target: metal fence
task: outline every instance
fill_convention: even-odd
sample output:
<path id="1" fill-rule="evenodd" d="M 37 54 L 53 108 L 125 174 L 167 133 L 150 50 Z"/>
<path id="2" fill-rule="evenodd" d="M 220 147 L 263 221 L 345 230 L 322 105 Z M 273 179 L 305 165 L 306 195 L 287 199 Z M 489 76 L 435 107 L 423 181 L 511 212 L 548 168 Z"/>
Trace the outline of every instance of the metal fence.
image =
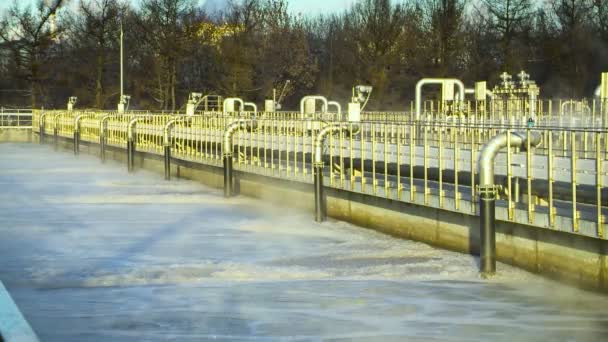
<path id="1" fill-rule="evenodd" d="M 0 128 L 4 127 L 17 128 L 32 128 L 32 110 L 28 109 L 12 109 L 0 108 Z"/>
<path id="2" fill-rule="evenodd" d="M 543 137 L 540 147 L 523 149 L 507 148 L 497 156 L 495 171 L 500 190 L 497 219 L 603 238 L 608 193 L 603 185 L 608 183 L 608 129 L 585 129 L 558 127 L 532 127 L 504 122 L 477 124 L 428 120 L 423 122 L 362 122 L 357 125 L 358 134 L 349 135 L 342 133 L 330 136 L 324 148 L 325 176 L 329 187 L 411 203 L 475 215 L 477 211 L 477 159 L 484 144 L 500 132 L 518 131 L 527 134 L 538 132 Z M 191 117 L 174 115 L 124 114 L 101 112 L 48 112 L 41 121 L 41 113 L 34 112 L 34 131 L 42 127 L 44 134 L 73 138 L 76 118 L 80 115 L 80 136 L 83 141 L 98 142 L 104 132 L 107 144 L 124 148 L 128 140 L 128 125 L 132 123 L 137 150 L 158 154 L 163 154 L 165 127 L 174 119 L 168 131 L 172 157 L 210 165 L 221 166 L 223 153 L 222 137 L 228 125 L 238 119 L 240 115 L 225 115 L 215 112 L 202 113 Z M 238 132 L 234 137 L 233 163 L 236 170 L 307 183 L 314 181 L 312 160 L 314 139 L 326 121 L 276 118 L 267 118 L 261 113 L 255 130 Z"/>

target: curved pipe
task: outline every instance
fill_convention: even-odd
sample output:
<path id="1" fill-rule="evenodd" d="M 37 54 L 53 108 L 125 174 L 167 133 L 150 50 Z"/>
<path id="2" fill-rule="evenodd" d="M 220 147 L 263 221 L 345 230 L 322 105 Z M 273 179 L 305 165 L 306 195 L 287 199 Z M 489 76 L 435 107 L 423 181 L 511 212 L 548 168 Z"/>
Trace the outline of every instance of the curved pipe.
<path id="1" fill-rule="evenodd" d="M 133 117 L 129 122 L 127 128 L 127 136 L 128 140 L 133 140 L 134 138 L 134 133 L 138 119 L 146 118 L 146 116 L 135 116 L 137 117 Z"/>
<path id="2" fill-rule="evenodd" d="M 566 106 L 570 105 L 570 115 L 571 113 L 572 115 L 575 110 L 576 102 L 573 100 L 569 100 L 564 102 L 561 104 L 561 110 L 562 116 L 565 111 Z"/>
<path id="3" fill-rule="evenodd" d="M 233 135 L 240 130 L 252 130 L 257 128 L 257 121 L 248 119 L 239 119 L 229 125 L 224 133 L 222 146 L 224 170 L 224 197 L 231 197 L 233 193 L 232 186 L 233 181 L 232 170 L 233 139 Z"/>
<path id="4" fill-rule="evenodd" d="M 106 137 L 107 125 L 107 121 L 111 118 L 116 116 L 118 115 L 112 114 L 107 114 L 109 115 L 104 115 L 100 120 L 100 125 L 99 129 L 100 135 L 100 153 L 101 161 L 105 163 L 105 148 L 107 140 Z"/>
<path id="5" fill-rule="evenodd" d="M 53 119 L 54 129 L 53 127 L 54 135 L 54 148 L 57 149 L 58 149 L 58 143 L 59 117 L 64 113 L 57 113 L 59 114 L 54 114 Z"/>
<path id="6" fill-rule="evenodd" d="M 359 130 L 359 126 L 351 123 L 335 123 L 327 126 L 320 130 L 315 138 L 314 143 L 313 169 L 314 177 L 314 188 L 315 210 L 315 221 L 320 222 L 325 221 L 327 214 L 325 198 L 323 194 L 323 170 L 324 166 L 322 158 L 323 146 L 327 137 L 336 132 L 348 132 L 355 135 Z"/>
<path id="7" fill-rule="evenodd" d="M 87 114 L 80 114 L 76 116 L 74 120 L 74 130 L 75 132 L 79 132 L 80 130 L 80 120 Z"/>
<path id="8" fill-rule="evenodd" d="M 174 125 L 178 122 L 184 120 L 184 118 L 179 117 L 181 118 L 175 118 L 168 121 L 165 125 L 163 129 L 163 145 L 166 146 L 170 146 L 170 137 L 171 131 Z"/>
<path id="9" fill-rule="evenodd" d="M 171 131 L 174 125 L 178 122 L 186 120 L 190 118 L 187 116 L 185 117 L 181 117 L 172 119 L 167 122 L 164 127 L 163 132 L 163 139 L 164 157 L 164 161 L 165 179 L 170 180 L 171 175 L 170 171 L 171 167 L 170 168 L 171 162 L 171 148 L 170 137 Z"/>
<path id="10" fill-rule="evenodd" d="M 79 114 L 75 117 L 74 122 L 73 143 L 74 150 L 74 154 L 77 155 L 79 154 L 80 134 L 80 120 L 87 114 Z"/>
<path id="11" fill-rule="evenodd" d="M 44 137 L 46 133 L 45 130 L 45 117 L 47 116 L 48 112 L 42 112 L 39 119 L 39 143 L 42 144 L 44 143 Z"/>
<path id="12" fill-rule="evenodd" d="M 257 128 L 257 121 L 248 119 L 240 119 L 231 123 L 226 129 L 223 136 L 223 146 L 222 144 L 223 155 L 232 155 L 233 151 L 232 152 L 233 136 L 237 131 L 244 130 L 251 130 Z"/>
<path id="13" fill-rule="evenodd" d="M 57 130 L 58 130 L 59 121 L 59 117 L 64 114 L 62 113 L 57 113 L 59 114 L 54 114 L 53 119 L 54 129 Z"/>
<path id="14" fill-rule="evenodd" d="M 528 146 L 535 147 L 539 145 L 541 141 L 541 135 L 537 132 L 528 131 L 526 132 L 504 132 L 496 136 L 486 143 L 480 153 L 479 164 L 479 202 L 480 224 L 480 271 L 483 276 L 493 275 L 496 271 L 496 248 L 495 215 L 496 189 L 494 181 L 494 160 L 499 151 L 503 148 L 508 146 L 516 148 L 526 149 Z"/>
<path id="15" fill-rule="evenodd" d="M 314 143 L 314 164 L 323 164 L 322 157 L 322 153 L 323 147 L 325 140 L 329 135 L 337 132 L 344 131 L 350 132 L 351 127 L 355 134 L 358 130 L 358 126 L 348 123 L 336 123 L 327 126 L 320 130 L 315 138 Z"/>
<path id="16" fill-rule="evenodd" d="M 493 138 L 484 145 L 481 151 L 478 164 L 479 180 L 479 187 L 483 188 L 494 187 L 494 160 L 499 151 L 507 146 L 507 141 L 512 148 L 526 149 L 528 145 L 527 135 L 526 132 L 510 132 L 510 140 L 508 137 L 507 132 L 503 132 Z M 530 131 L 530 147 L 537 147 L 542 141 L 540 132 Z"/>
<path id="17" fill-rule="evenodd" d="M 420 120 L 419 119 L 421 115 L 422 97 L 422 88 L 424 85 L 435 84 L 441 85 L 443 86 L 446 81 L 450 81 L 455 83 L 458 88 L 458 94 L 459 94 L 457 98 L 464 99 L 465 89 L 464 83 L 458 79 L 448 78 L 445 79 L 441 78 L 423 78 L 417 82 L 416 86 L 415 99 L 415 108 L 416 120 Z"/>
<path id="18" fill-rule="evenodd" d="M 127 129 L 127 157 L 128 171 L 130 172 L 134 171 L 135 165 L 135 158 L 136 144 L 134 132 L 136 127 L 137 121 L 140 119 L 146 118 L 148 116 L 136 116 L 131 119 L 128 124 Z"/>
<path id="19" fill-rule="evenodd" d="M 305 102 L 308 100 L 318 100 L 323 102 L 322 111 L 322 113 L 326 113 L 328 107 L 328 103 L 327 99 L 323 96 L 317 95 L 308 95 L 310 96 L 305 96 L 301 99 L 300 104 L 300 108 L 301 118 L 304 118 L 305 112 Z"/>
<path id="20" fill-rule="evenodd" d="M 254 115 L 257 115 L 257 105 L 255 103 L 251 102 L 244 102 L 243 107 L 243 108 L 250 107 L 253 109 Z"/>
<path id="21" fill-rule="evenodd" d="M 47 112 L 45 112 L 41 114 L 39 120 L 39 127 L 40 127 L 44 126 L 45 122 L 44 123 L 45 118 L 49 113 Z"/>
<path id="22" fill-rule="evenodd" d="M 328 106 L 333 106 L 335 107 L 338 114 L 338 116 L 341 120 L 342 110 L 340 103 L 336 101 L 329 101 L 328 104 Z"/>
<path id="23" fill-rule="evenodd" d="M 113 114 L 107 114 L 109 115 L 104 115 L 100 120 L 100 125 L 99 130 L 100 128 L 100 134 L 105 134 L 105 132 L 107 128 L 107 121 L 111 118 L 117 116 Z"/>
<path id="24" fill-rule="evenodd" d="M 239 98 L 231 97 L 232 98 L 228 98 L 224 99 L 222 107 L 223 113 L 224 115 L 227 114 L 226 107 L 226 105 L 228 101 L 232 101 L 240 103 L 241 106 L 239 112 L 243 110 L 244 108 L 244 104 L 243 100 Z"/>

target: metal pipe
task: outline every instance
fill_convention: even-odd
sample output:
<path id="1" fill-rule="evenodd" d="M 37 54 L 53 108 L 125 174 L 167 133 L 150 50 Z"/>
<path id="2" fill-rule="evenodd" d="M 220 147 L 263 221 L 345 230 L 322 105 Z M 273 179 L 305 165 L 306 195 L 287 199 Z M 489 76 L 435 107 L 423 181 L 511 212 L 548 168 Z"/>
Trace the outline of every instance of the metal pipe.
<path id="1" fill-rule="evenodd" d="M 224 99 L 222 106 L 223 114 L 225 115 L 227 114 L 226 107 L 227 102 L 231 101 L 235 102 L 239 102 L 241 106 L 239 111 L 245 110 L 244 109 L 244 104 L 243 100 L 239 98 L 231 97 L 232 98 L 228 98 Z"/>
<path id="2" fill-rule="evenodd" d="M 133 117 L 129 122 L 127 128 L 127 156 L 128 172 L 133 172 L 135 167 L 135 153 L 136 149 L 135 132 L 136 125 L 138 120 L 145 117 Z"/>
<path id="3" fill-rule="evenodd" d="M 174 125 L 178 122 L 187 119 L 187 117 L 182 117 L 178 118 L 172 119 L 165 124 L 163 132 L 164 161 L 164 168 L 165 180 L 170 180 L 171 176 L 170 168 L 171 162 L 171 144 L 170 139 L 171 131 Z"/>
<path id="4" fill-rule="evenodd" d="M 57 150 L 58 148 L 58 132 L 59 116 L 62 114 L 55 114 L 53 118 L 54 126 L 54 149 Z"/>
<path id="5" fill-rule="evenodd" d="M 77 155 L 79 154 L 80 134 L 80 121 L 84 115 L 85 114 L 80 114 L 75 117 L 74 124 L 74 131 L 73 135 L 74 135 L 73 141 L 74 147 L 74 154 Z"/>
<path id="6" fill-rule="evenodd" d="M 458 79 L 442 78 L 423 78 L 417 82 L 416 86 L 415 97 L 415 108 L 416 120 L 419 120 L 421 115 L 422 97 L 422 86 L 430 84 L 438 84 L 443 86 L 447 82 L 454 82 L 459 89 L 459 98 L 464 99 L 465 89 L 464 83 Z"/>
<path id="7" fill-rule="evenodd" d="M 322 111 L 322 113 L 326 113 L 328 107 L 328 103 L 327 99 L 323 96 L 317 95 L 308 95 L 310 96 L 305 96 L 301 99 L 300 104 L 300 109 L 301 119 L 304 119 L 305 111 L 305 102 L 308 100 L 319 100 L 323 102 Z"/>
<path id="8" fill-rule="evenodd" d="M 39 143 L 42 144 L 44 143 L 45 131 L 45 118 L 48 113 L 49 112 L 44 112 L 46 113 L 42 113 L 39 119 Z"/>
<path id="9" fill-rule="evenodd" d="M 327 126 L 320 130 L 314 141 L 314 158 L 313 162 L 314 182 L 315 215 L 315 222 L 321 222 L 325 221 L 327 214 L 325 197 L 323 193 L 324 188 L 323 181 L 323 171 L 324 165 L 322 156 L 323 154 L 323 146 L 326 138 L 332 134 L 339 132 L 347 132 L 351 134 L 356 134 L 359 129 L 358 125 L 351 123 L 336 123 Z"/>
<path id="10" fill-rule="evenodd" d="M 341 119 L 342 111 L 340 103 L 336 101 L 328 101 L 328 106 L 333 106 L 335 107 L 339 118 Z"/>
<path id="11" fill-rule="evenodd" d="M 240 130 L 245 130 L 250 131 L 257 128 L 257 121 L 248 119 L 240 119 L 231 123 L 226 129 L 223 136 L 223 142 L 222 146 L 223 154 L 224 176 L 224 197 L 231 197 L 233 194 L 233 177 L 232 175 L 233 163 L 232 159 L 233 155 L 233 135 Z"/>
<path id="12" fill-rule="evenodd" d="M 107 129 L 107 122 L 109 118 L 116 116 L 114 115 L 106 115 L 101 118 L 100 123 L 100 157 L 102 162 L 105 162 L 106 158 L 105 154 L 105 150 L 107 142 L 107 137 L 106 133 Z"/>
<path id="13" fill-rule="evenodd" d="M 528 146 L 535 147 L 541 143 L 542 137 L 539 132 L 509 132 L 511 133 L 503 132 L 493 138 L 482 147 L 478 163 L 480 206 L 480 271 L 485 277 L 494 274 L 496 270 L 495 233 L 495 205 L 497 188 L 494 181 L 494 160 L 500 150 L 508 145 L 513 148 L 518 148 L 522 150 L 526 150 Z"/>
<path id="14" fill-rule="evenodd" d="M 250 107 L 253 109 L 254 115 L 255 116 L 257 116 L 257 105 L 255 103 L 251 102 L 245 102 L 244 101 L 243 108 Z"/>

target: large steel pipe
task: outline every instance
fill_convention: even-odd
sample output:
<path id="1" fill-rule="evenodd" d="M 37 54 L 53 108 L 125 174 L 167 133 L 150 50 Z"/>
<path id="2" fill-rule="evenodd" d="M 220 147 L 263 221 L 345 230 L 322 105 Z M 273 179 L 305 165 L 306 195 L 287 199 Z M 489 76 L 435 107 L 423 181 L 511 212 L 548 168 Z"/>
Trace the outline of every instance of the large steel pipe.
<path id="1" fill-rule="evenodd" d="M 447 79 L 439 78 L 425 78 L 418 81 L 416 85 L 415 94 L 415 119 L 420 120 L 422 108 L 422 89 L 424 85 L 434 84 L 443 86 L 447 82 L 453 82 L 458 88 L 458 99 L 462 101 L 464 98 L 465 91 L 465 87 L 463 82 L 457 79 L 453 79 L 445 78 Z"/>
<path id="2" fill-rule="evenodd" d="M 180 121 L 187 119 L 187 117 L 182 117 L 180 118 L 172 119 L 167 122 L 164 127 L 163 134 L 164 161 L 164 170 L 165 180 L 170 180 L 171 176 L 171 136 L 172 130 L 175 124 Z"/>
<path id="3" fill-rule="evenodd" d="M 48 113 L 43 113 L 40 115 L 39 122 L 39 143 L 42 144 L 44 143 L 45 133 L 45 118 Z"/>
<path id="4" fill-rule="evenodd" d="M 75 116 L 74 125 L 73 140 L 74 154 L 77 155 L 79 154 L 80 136 L 80 122 L 83 116 L 82 114 Z"/>
<path id="5" fill-rule="evenodd" d="M 54 149 L 56 150 L 58 149 L 58 145 L 59 123 L 59 116 L 62 114 L 55 114 L 53 118 L 54 126 L 53 132 L 54 134 Z"/>
<path id="6" fill-rule="evenodd" d="M 127 158 L 128 172 L 133 172 L 135 168 L 135 163 L 136 141 L 136 125 L 138 120 L 144 117 L 134 117 L 129 121 L 127 129 Z"/>
<path id="7" fill-rule="evenodd" d="M 478 167 L 479 178 L 480 212 L 480 272 L 485 276 L 493 275 L 496 271 L 495 230 L 495 211 L 496 193 L 497 189 L 494 179 L 494 161 L 496 156 L 500 150 L 506 147 L 525 149 L 538 146 L 542 142 L 541 135 L 537 132 L 503 132 L 493 138 L 484 145 L 480 153 Z"/>
<path id="8" fill-rule="evenodd" d="M 327 126 L 320 130 L 314 141 L 313 171 L 314 173 L 314 189 L 315 211 L 315 221 L 322 222 L 326 220 L 327 215 L 326 200 L 324 195 L 323 172 L 324 167 L 323 156 L 323 146 L 327 137 L 335 133 L 342 132 L 353 134 L 358 131 L 358 126 L 351 123 L 335 123 Z"/>
<path id="9" fill-rule="evenodd" d="M 241 130 L 251 131 L 257 128 L 257 120 L 241 119 L 230 124 L 226 129 L 223 135 L 223 141 L 222 145 L 223 155 L 224 177 L 224 197 L 231 197 L 233 194 L 233 160 L 232 162 L 233 154 L 233 137 L 235 133 Z"/>
<path id="10" fill-rule="evenodd" d="M 107 123 L 110 118 L 114 116 L 115 115 L 106 115 L 101 118 L 99 130 L 100 130 L 100 156 L 102 163 L 105 162 L 106 158 L 107 132 Z"/>

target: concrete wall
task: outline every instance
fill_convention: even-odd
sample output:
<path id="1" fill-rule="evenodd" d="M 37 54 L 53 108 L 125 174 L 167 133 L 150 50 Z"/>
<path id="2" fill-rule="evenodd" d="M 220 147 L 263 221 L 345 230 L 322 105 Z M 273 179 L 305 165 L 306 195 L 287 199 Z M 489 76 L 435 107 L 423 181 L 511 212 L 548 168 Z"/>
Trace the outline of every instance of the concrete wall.
<path id="1" fill-rule="evenodd" d="M 32 129 L 22 128 L 0 128 L 0 143 L 5 142 L 33 142 L 33 138 L 37 140 L 37 135 L 33 134 Z"/>
<path id="2" fill-rule="evenodd" d="M 409 239 L 460 252 L 476 254 L 479 248 L 479 218 L 475 216 L 407 203 L 346 191 L 327 189 L 328 216 L 398 237 Z M 497 257 L 499 261 L 587 289 L 608 292 L 608 241 L 536 227 L 499 221 L 497 225 Z M 243 172 L 235 171 L 235 188 L 240 194 L 262 199 L 281 205 L 309 210 L 312 221 L 314 204 L 312 185 L 271 178 Z M 174 160 L 172 164 L 172 175 L 193 180 L 215 188 L 223 188 L 223 174 L 221 168 L 184 161 Z M 164 171 L 162 156 L 137 152 L 135 161 L 136 167 L 158 172 L 161 178 Z M 124 162 L 126 171 L 126 149 L 107 147 L 106 158 Z M 99 154 L 99 144 L 81 142 L 81 153 Z M 60 139 L 60 147 L 73 150 L 72 139 Z M 52 139 L 47 139 L 47 143 L 52 143 Z"/>

